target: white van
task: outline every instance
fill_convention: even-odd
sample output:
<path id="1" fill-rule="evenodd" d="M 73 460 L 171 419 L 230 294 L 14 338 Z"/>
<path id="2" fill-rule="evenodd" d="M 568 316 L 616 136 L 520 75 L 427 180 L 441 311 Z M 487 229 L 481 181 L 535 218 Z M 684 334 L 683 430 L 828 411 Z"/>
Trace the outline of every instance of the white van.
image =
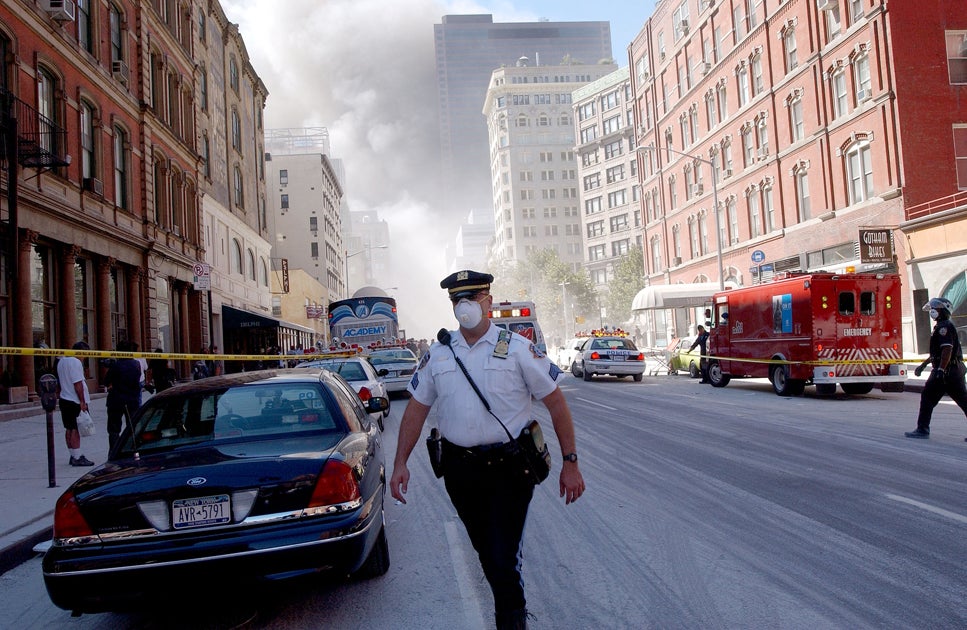
<path id="1" fill-rule="evenodd" d="M 543 334 L 537 320 L 534 303 L 530 301 L 516 301 L 494 303 L 490 313 L 491 320 L 497 327 L 517 333 L 532 341 L 541 352 L 546 354 L 547 350 Z"/>

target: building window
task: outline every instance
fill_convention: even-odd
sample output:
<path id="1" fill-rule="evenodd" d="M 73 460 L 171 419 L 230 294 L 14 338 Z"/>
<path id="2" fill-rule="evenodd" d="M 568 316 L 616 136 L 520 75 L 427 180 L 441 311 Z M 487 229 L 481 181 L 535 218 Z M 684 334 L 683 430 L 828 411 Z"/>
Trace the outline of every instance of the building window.
<path id="1" fill-rule="evenodd" d="M 287 194 L 282 194 L 281 197 L 280 204 L 280 208 L 283 209 L 288 209 L 289 207 L 289 195 Z"/>
<path id="2" fill-rule="evenodd" d="M 115 206 L 126 209 L 129 209 L 128 192 L 127 161 L 127 151 L 126 147 L 128 143 L 124 130 L 119 127 L 115 126 L 113 131 L 114 133 L 113 143 L 114 181 L 114 190 Z"/>
<path id="3" fill-rule="evenodd" d="M 672 231 L 673 253 L 675 257 L 680 259 L 682 254 L 681 243 L 681 231 L 680 226 L 676 224 L 673 228 Z"/>
<path id="4" fill-rule="evenodd" d="M 717 94 L 719 113 L 719 121 L 724 122 L 728 117 L 727 89 L 724 83 L 718 87 Z"/>
<path id="5" fill-rule="evenodd" d="M 796 189 L 799 220 L 801 223 L 807 220 L 811 217 L 810 206 L 810 199 L 808 181 L 808 173 L 804 170 L 800 169 L 796 174 Z"/>
<path id="6" fill-rule="evenodd" d="M 785 60 L 787 73 L 792 71 L 798 67 L 797 46 L 795 31 L 794 29 L 788 28 L 783 37 Z"/>
<path id="7" fill-rule="evenodd" d="M 210 179 L 211 175 L 211 160 L 210 141 L 206 132 L 202 137 L 202 171 L 204 176 Z"/>
<path id="8" fill-rule="evenodd" d="M 831 41 L 841 34 L 841 19 L 839 5 L 839 0 L 836 0 L 826 3 L 827 7 L 823 12 L 826 21 L 827 41 Z"/>
<path id="9" fill-rule="evenodd" d="M 863 0 L 847 0 L 849 9 L 850 19 L 850 25 L 854 24 L 861 20 L 863 16 Z"/>
<path id="10" fill-rule="evenodd" d="M 199 90 L 200 88 L 200 106 L 204 111 L 208 111 L 208 80 L 207 69 L 205 65 L 201 63 L 200 68 Z"/>
<path id="11" fill-rule="evenodd" d="M 288 173 L 287 169 L 281 169 L 279 172 L 279 180 L 281 186 L 287 186 L 288 182 Z"/>
<path id="12" fill-rule="evenodd" d="M 737 79 L 739 99 L 739 104 L 740 108 L 746 105 L 749 101 L 751 97 L 748 70 L 746 66 L 742 65 L 737 72 Z"/>
<path id="13" fill-rule="evenodd" d="M 873 181 L 870 145 L 866 140 L 856 144 L 846 152 L 847 166 L 847 173 L 850 191 L 850 202 L 854 204 L 865 200 L 873 195 Z"/>
<path id="14" fill-rule="evenodd" d="M 761 94 L 764 90 L 764 78 L 763 73 L 762 58 L 761 54 L 756 54 L 751 63 L 753 82 L 752 86 L 754 95 Z"/>
<path id="15" fill-rule="evenodd" d="M 38 70 L 37 91 L 37 99 L 39 143 L 42 149 L 54 154 L 58 154 L 62 148 L 56 145 L 57 134 L 53 133 L 59 119 L 58 113 L 57 82 L 53 75 L 45 67 Z"/>
<path id="16" fill-rule="evenodd" d="M 761 220 L 759 198 L 758 190 L 753 189 L 747 192 L 747 199 L 750 228 L 750 236 L 753 238 L 760 236 L 763 232 Z"/>
<path id="17" fill-rule="evenodd" d="M 773 193 L 771 185 L 763 188 L 763 207 L 766 233 L 772 232 L 776 229 L 775 216 L 775 210 L 773 202 Z"/>
<path id="18" fill-rule="evenodd" d="M 954 150 L 958 184 L 958 189 L 963 190 L 967 189 L 967 126 L 955 126 L 953 129 Z"/>
<path id="19" fill-rule="evenodd" d="M 82 101 L 80 111 L 81 151 L 81 165 L 82 177 L 88 179 L 96 177 L 97 169 L 95 145 L 96 141 L 94 121 L 95 113 L 94 107 L 85 101 Z"/>
<path id="20" fill-rule="evenodd" d="M 319 246 L 318 242 L 312 241 L 314 242 L 310 242 L 310 255 L 312 259 L 318 259 L 319 255 Z"/>
<path id="21" fill-rule="evenodd" d="M 865 54 L 856 58 L 853 63 L 857 105 L 871 97 L 871 81 L 869 57 Z"/>
<path id="22" fill-rule="evenodd" d="M 699 238 L 697 225 L 695 219 L 691 218 L 688 222 L 688 228 L 691 251 L 690 254 L 690 258 L 695 258 L 701 255 L 699 244 Z"/>
<path id="23" fill-rule="evenodd" d="M 111 61 L 124 61 L 125 58 L 122 25 L 122 15 L 119 8 L 111 3 L 109 10 L 109 20 L 111 55 Z"/>
<path id="24" fill-rule="evenodd" d="M 236 94 L 239 92 L 239 69 L 234 55 L 231 54 L 229 62 L 229 71 L 230 87 L 234 90 Z"/>
<path id="25" fill-rule="evenodd" d="M 262 286 L 269 286 L 268 273 L 268 268 L 265 259 L 260 257 L 259 262 L 259 284 Z"/>
<path id="26" fill-rule="evenodd" d="M 314 233 L 318 231 L 318 220 L 316 216 L 310 216 L 309 219 L 309 227 L 310 231 Z"/>
<path id="27" fill-rule="evenodd" d="M 232 240 L 232 245 L 230 253 L 230 257 L 231 271 L 239 275 L 243 275 L 242 260 L 242 250 L 241 245 L 238 239 L 234 238 Z"/>
<path id="28" fill-rule="evenodd" d="M 237 164 L 234 168 L 234 197 L 235 205 L 240 207 L 243 206 L 244 197 L 243 196 L 243 184 L 242 173 L 240 168 Z"/>
<path id="29" fill-rule="evenodd" d="M 705 97 L 706 112 L 707 118 L 707 123 L 710 130 L 718 124 L 717 113 L 717 109 L 713 93 L 709 92 Z"/>
<path id="30" fill-rule="evenodd" d="M 91 4 L 90 0 L 77 0 L 76 5 L 77 37 L 79 46 L 88 53 L 93 54 L 93 31 L 91 13 Z"/>
<path id="31" fill-rule="evenodd" d="M 237 150 L 241 151 L 241 128 L 240 119 L 237 110 L 233 109 L 231 114 L 232 136 L 232 147 Z"/>
<path id="32" fill-rule="evenodd" d="M 759 149 L 759 154 L 760 158 L 765 158 L 769 153 L 769 140 L 767 120 L 763 118 L 757 123 L 757 137 Z"/>
<path id="33" fill-rule="evenodd" d="M 255 260 L 254 254 L 252 249 L 247 249 L 247 270 L 248 278 L 253 281 L 257 280 L 256 279 Z"/>
<path id="34" fill-rule="evenodd" d="M 844 116 L 848 111 L 847 84 L 845 72 L 840 69 L 833 74 L 831 78 L 833 96 L 834 118 Z"/>
<path id="35" fill-rule="evenodd" d="M 740 242 L 739 223 L 737 208 L 737 202 L 736 197 L 732 196 L 727 199 L 725 204 L 728 233 L 724 239 L 723 237 L 723 242 L 727 242 L 733 244 Z"/>
<path id="36" fill-rule="evenodd" d="M 801 98 L 798 98 L 790 104 L 790 112 L 792 140 L 794 142 L 801 141 L 804 137 L 803 103 Z"/>
<path id="37" fill-rule="evenodd" d="M 751 127 L 748 126 L 742 129 L 741 133 L 743 149 L 744 167 L 748 168 L 750 166 L 755 162 L 755 150 Z"/>
<path id="38" fill-rule="evenodd" d="M 967 84 L 967 32 L 962 31 L 960 32 L 948 32 L 945 34 L 948 69 L 951 84 Z"/>

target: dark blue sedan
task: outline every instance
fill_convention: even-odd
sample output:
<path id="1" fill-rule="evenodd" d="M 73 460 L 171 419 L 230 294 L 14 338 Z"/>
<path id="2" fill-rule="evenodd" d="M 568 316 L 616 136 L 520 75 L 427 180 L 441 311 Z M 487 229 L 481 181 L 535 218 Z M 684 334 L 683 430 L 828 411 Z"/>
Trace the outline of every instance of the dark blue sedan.
<path id="1" fill-rule="evenodd" d="M 76 613 L 123 610 L 165 600 L 162 594 L 230 582 L 286 577 L 323 570 L 365 578 L 383 575 L 390 567 L 383 512 L 385 477 L 380 430 L 370 415 L 388 408 L 386 397 L 372 397 L 364 404 L 345 380 L 329 371 L 302 369 L 252 372 L 203 379 L 172 388 L 147 400 L 112 450 L 109 461 L 80 478 L 58 500 L 54 517 L 53 544 L 42 560 L 45 584 L 53 604 Z"/>

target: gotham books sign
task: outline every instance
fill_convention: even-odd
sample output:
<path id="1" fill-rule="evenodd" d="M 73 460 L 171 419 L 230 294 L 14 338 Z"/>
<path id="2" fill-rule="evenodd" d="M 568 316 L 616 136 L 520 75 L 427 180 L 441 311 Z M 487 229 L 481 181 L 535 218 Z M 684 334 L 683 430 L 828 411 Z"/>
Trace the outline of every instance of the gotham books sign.
<path id="1" fill-rule="evenodd" d="M 890 229 L 879 229 L 859 229 L 859 239 L 860 263 L 892 263 L 894 255 L 893 248 L 892 233 Z"/>

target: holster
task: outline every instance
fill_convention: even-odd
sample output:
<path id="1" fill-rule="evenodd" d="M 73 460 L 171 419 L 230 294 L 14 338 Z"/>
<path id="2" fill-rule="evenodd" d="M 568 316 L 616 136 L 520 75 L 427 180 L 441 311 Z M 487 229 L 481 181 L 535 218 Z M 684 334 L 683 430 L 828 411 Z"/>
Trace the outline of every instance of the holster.
<path id="1" fill-rule="evenodd" d="M 434 426 L 426 440 L 426 445 L 431 466 L 434 474 L 438 479 L 444 475 L 442 438 L 438 429 Z"/>

